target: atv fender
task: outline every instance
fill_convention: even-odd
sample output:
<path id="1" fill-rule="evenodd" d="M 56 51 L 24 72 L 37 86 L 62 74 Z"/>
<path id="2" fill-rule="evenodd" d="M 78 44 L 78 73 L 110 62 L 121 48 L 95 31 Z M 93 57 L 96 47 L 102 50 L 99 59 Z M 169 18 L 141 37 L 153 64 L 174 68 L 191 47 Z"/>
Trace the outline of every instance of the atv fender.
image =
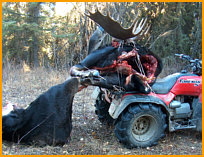
<path id="1" fill-rule="evenodd" d="M 169 110 L 166 105 L 162 100 L 158 98 L 153 96 L 143 95 L 127 95 L 129 96 L 125 96 L 124 98 L 121 102 L 115 109 L 115 111 L 110 114 L 113 118 L 113 119 L 117 119 L 121 113 L 125 110 L 125 108 L 131 104 L 136 103 L 143 103 L 141 102 L 148 103 L 152 103 L 160 105 L 166 110 L 166 114 L 169 115 Z"/>

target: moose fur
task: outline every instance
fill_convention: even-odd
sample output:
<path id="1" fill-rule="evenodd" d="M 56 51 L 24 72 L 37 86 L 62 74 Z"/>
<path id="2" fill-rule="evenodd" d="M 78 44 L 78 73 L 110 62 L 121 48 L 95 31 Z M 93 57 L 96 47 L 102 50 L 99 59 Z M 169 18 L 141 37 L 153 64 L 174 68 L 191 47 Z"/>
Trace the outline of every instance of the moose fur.
<path id="1" fill-rule="evenodd" d="M 18 142 L 30 143 L 34 141 L 34 143 L 41 145 L 47 144 L 52 145 L 62 145 L 66 143 L 70 136 L 72 128 L 72 106 L 74 95 L 78 90 L 78 80 L 75 78 L 71 78 L 61 84 L 51 87 L 49 90 L 42 94 L 35 100 L 25 109 L 13 109 L 9 114 L 3 115 L 2 120 L 2 129 L 3 135 L 2 133 L 3 140 Z"/>

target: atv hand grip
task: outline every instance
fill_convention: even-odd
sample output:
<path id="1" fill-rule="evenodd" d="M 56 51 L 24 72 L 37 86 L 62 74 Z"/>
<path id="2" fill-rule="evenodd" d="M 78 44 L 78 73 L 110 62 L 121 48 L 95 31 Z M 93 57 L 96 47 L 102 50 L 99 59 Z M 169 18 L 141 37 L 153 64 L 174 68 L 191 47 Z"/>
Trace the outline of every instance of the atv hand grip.
<path id="1" fill-rule="evenodd" d="M 187 55 L 181 54 L 176 54 L 174 55 L 178 56 L 183 59 L 190 61 L 191 59 L 191 57 Z"/>
<path id="2" fill-rule="evenodd" d="M 182 54 L 175 54 L 175 56 L 177 56 L 182 57 L 180 56 L 184 54 Z"/>

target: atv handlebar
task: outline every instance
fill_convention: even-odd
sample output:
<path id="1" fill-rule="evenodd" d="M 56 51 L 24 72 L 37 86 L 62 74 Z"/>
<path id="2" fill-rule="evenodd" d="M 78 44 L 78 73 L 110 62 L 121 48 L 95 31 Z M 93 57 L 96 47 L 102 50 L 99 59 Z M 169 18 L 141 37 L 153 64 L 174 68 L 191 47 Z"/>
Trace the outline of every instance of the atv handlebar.
<path id="1" fill-rule="evenodd" d="M 186 60 L 190 62 L 190 65 L 189 65 L 192 69 L 193 73 L 200 75 L 202 75 L 202 60 L 196 59 L 194 59 L 187 55 L 181 54 L 175 54 L 175 56 L 177 56 L 181 58 L 182 59 Z"/>
<path id="2" fill-rule="evenodd" d="M 189 61 L 193 59 L 190 57 L 190 56 L 182 54 L 175 54 L 175 55 L 180 57 L 181 59 L 188 60 Z"/>

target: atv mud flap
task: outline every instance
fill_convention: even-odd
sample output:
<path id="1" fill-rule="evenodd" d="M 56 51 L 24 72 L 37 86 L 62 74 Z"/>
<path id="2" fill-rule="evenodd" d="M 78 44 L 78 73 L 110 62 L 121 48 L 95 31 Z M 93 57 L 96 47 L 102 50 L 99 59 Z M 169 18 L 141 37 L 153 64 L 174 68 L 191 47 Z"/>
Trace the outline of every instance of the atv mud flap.
<path id="1" fill-rule="evenodd" d="M 193 119 L 194 119 L 198 120 L 196 122 L 196 130 L 200 132 L 202 132 L 202 103 L 198 101 L 193 104 L 195 104 L 193 112 Z"/>

